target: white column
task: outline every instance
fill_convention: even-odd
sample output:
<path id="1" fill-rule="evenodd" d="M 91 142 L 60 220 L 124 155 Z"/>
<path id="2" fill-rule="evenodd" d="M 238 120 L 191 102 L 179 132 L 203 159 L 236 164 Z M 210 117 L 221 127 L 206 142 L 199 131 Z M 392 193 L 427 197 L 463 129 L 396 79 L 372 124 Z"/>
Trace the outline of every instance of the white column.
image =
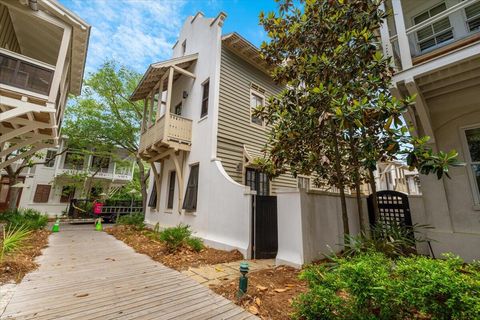
<path id="1" fill-rule="evenodd" d="M 405 22 L 402 7 L 401 0 L 392 0 L 392 4 L 395 24 L 397 32 L 397 38 L 399 46 L 401 63 L 402 63 L 402 70 L 408 69 L 412 67 L 412 60 L 410 51 L 410 47 L 408 39 L 406 32 Z"/>
<path id="2" fill-rule="evenodd" d="M 56 63 L 55 70 L 51 85 L 48 102 L 51 103 L 55 103 L 60 84 L 64 67 L 66 61 L 71 37 L 72 33 L 72 28 L 69 26 L 65 26 Z"/>
<path id="3" fill-rule="evenodd" d="M 387 19 L 385 19 L 380 27 L 380 33 L 382 46 L 384 54 L 387 57 L 393 57 L 393 53 L 392 46 L 390 40 L 390 36 L 388 27 L 388 23 Z M 385 6 L 386 5 L 382 2 L 380 5 L 380 9 L 385 12 L 386 11 Z"/>

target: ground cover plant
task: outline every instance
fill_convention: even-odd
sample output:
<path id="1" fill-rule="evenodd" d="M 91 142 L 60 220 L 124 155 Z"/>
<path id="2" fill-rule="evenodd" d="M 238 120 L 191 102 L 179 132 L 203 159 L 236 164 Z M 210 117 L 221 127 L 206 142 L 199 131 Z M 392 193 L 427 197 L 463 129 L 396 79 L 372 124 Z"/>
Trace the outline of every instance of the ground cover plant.
<path id="1" fill-rule="evenodd" d="M 126 215 L 120 216 L 116 222 L 119 225 L 127 225 L 132 226 L 138 229 L 143 229 L 145 225 L 144 222 L 144 215 L 142 214 L 133 214 L 131 215 Z"/>
<path id="2" fill-rule="evenodd" d="M 480 319 L 480 269 L 478 264 L 465 264 L 460 258 L 453 256 L 446 256 L 442 259 L 433 259 L 421 256 L 413 256 L 391 259 L 379 252 L 368 252 L 351 257 L 336 258 L 334 266 L 327 264 L 309 266 L 302 273 L 301 278 L 308 282 L 309 292 L 300 295 L 294 302 L 295 319 L 413 319 Z"/>
<path id="3" fill-rule="evenodd" d="M 4 222 L 9 226 L 21 226 L 28 230 L 36 230 L 43 229 L 47 225 L 48 221 L 48 216 L 34 209 L 12 209 L 0 214 L 0 221 Z"/>
<path id="4" fill-rule="evenodd" d="M 184 270 L 190 267 L 196 267 L 202 265 L 211 265 L 221 263 L 237 261 L 243 259 L 243 255 L 237 250 L 227 251 L 215 249 L 204 245 L 200 238 L 192 237 L 192 232 L 189 226 L 183 225 L 179 225 L 175 227 L 160 230 L 159 224 L 152 229 L 142 228 L 132 224 L 118 225 L 114 227 L 106 228 L 105 231 L 133 248 L 137 252 L 150 256 L 153 260 L 161 262 L 167 266 L 177 270 Z"/>

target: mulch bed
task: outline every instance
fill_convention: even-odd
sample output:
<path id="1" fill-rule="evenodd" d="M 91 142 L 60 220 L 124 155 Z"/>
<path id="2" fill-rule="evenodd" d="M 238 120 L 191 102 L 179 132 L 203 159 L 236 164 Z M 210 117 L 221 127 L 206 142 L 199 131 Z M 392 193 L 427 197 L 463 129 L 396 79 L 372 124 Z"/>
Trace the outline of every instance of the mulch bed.
<path id="1" fill-rule="evenodd" d="M 183 247 L 178 251 L 174 253 L 169 253 L 165 245 L 159 241 L 155 240 L 148 236 L 152 232 L 149 230 L 138 230 L 129 226 L 114 226 L 116 227 L 105 228 L 105 231 L 133 248 L 137 252 L 148 255 L 152 259 L 176 270 L 184 270 L 190 267 L 196 267 L 202 265 L 210 265 L 235 261 L 242 260 L 243 256 L 238 250 L 226 251 L 206 247 L 198 253 L 189 248 Z"/>
<path id="2" fill-rule="evenodd" d="M 48 236 L 50 235 L 50 231 L 44 230 L 34 230 L 24 242 L 22 247 L 17 250 L 6 255 L 0 263 L 0 285 L 11 282 L 19 283 L 26 274 L 34 270 L 39 266 L 37 264 L 34 259 L 41 254 L 42 249 L 46 247 L 48 243 Z"/>
<path id="3" fill-rule="evenodd" d="M 299 279 L 298 277 L 300 270 L 285 266 L 280 266 L 275 268 L 266 269 L 254 272 L 248 273 L 248 288 L 247 292 L 241 299 L 237 299 L 238 281 L 228 281 L 216 286 L 211 287 L 212 290 L 241 306 L 247 310 L 263 319 L 267 319 L 284 320 L 289 319 L 293 309 L 291 305 L 294 298 L 307 291 L 307 286 L 306 282 Z"/>

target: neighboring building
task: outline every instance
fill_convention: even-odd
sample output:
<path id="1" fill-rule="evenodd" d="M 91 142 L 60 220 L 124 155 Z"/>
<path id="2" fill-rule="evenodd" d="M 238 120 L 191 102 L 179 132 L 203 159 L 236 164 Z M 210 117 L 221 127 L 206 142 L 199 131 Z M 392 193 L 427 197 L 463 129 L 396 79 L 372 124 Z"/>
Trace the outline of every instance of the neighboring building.
<path id="1" fill-rule="evenodd" d="M 431 136 L 430 143 L 433 149 L 447 151 L 455 148 L 459 154 L 459 160 L 465 162 L 467 166 L 451 168 L 449 172 L 451 179 L 445 177 L 439 180 L 433 175 L 428 176 L 420 175 L 423 197 L 423 208 L 418 208 L 416 213 L 412 208 L 412 215 L 417 216 L 417 222 L 429 224 L 434 228 L 427 234 L 436 241 L 431 242 L 435 254 L 451 251 L 469 260 L 480 258 L 480 155 L 480 0 L 474 0 L 428 0 L 423 1 L 411 0 L 387 0 L 386 10 L 393 10 L 393 14 L 381 30 L 383 51 L 388 55 L 394 57 L 396 70 L 393 80 L 393 94 L 399 97 L 416 95 L 416 103 L 404 116 L 415 128 L 417 134 Z"/>
<path id="2" fill-rule="evenodd" d="M 421 195 L 419 175 L 416 169 L 412 171 L 403 163 L 395 161 L 388 162 L 377 163 L 377 169 L 374 173 L 375 177 L 376 187 L 378 191 L 387 190 L 399 191 L 411 195 Z M 372 193 L 369 189 L 368 194 Z"/>
<path id="3" fill-rule="evenodd" d="M 44 148 L 57 146 L 66 102 L 69 94 L 78 95 L 81 90 L 90 29 L 88 24 L 56 1 L 39 0 L 35 1 L 23 0 L 0 0 L 0 160 L 10 153 L 18 153 L 7 161 L 0 162 L 0 170 L 33 153 Z M 4 207 L 10 191 L 8 178 L 4 176 L 1 178 L 0 201 L 0 209 Z M 16 152 L 28 145 L 35 146 L 25 153 Z"/>
<path id="4" fill-rule="evenodd" d="M 226 16 L 222 12 L 215 18 L 207 18 L 200 12 L 185 21 L 177 42 L 173 48 L 173 59 L 150 65 L 132 96 L 132 101 L 145 100 L 145 108 L 139 154 L 147 161 L 153 164 L 149 192 L 149 208 L 146 213 L 146 222 L 153 225 L 158 222 L 164 227 L 184 223 L 189 225 L 209 244 L 220 248 L 237 249 L 249 256 L 252 248 L 252 192 L 262 196 L 274 195 L 281 187 L 297 187 L 298 180 L 286 174 L 270 181 L 266 174 L 260 172 L 251 161 L 260 156 L 267 140 L 268 129 L 262 121 L 250 114 L 254 107 L 266 103 L 269 96 L 276 94 L 282 89 L 270 79 L 267 67 L 256 47 L 236 33 L 222 35 L 222 25 Z"/>
<path id="5" fill-rule="evenodd" d="M 24 178 L 24 185 L 18 207 L 25 208 L 32 208 L 47 213 L 51 216 L 60 215 L 66 210 L 71 198 L 85 198 L 84 192 L 89 192 L 94 196 L 99 197 L 103 193 L 109 195 L 133 179 L 134 162 L 125 150 L 119 149 L 115 152 L 116 156 L 105 158 L 73 150 L 62 153 L 66 145 L 66 139 L 61 139 L 59 148 L 50 148 L 43 150 L 44 158 L 37 161 L 48 163 L 37 165 L 21 174 Z M 56 153 L 61 155 L 52 158 Z"/>

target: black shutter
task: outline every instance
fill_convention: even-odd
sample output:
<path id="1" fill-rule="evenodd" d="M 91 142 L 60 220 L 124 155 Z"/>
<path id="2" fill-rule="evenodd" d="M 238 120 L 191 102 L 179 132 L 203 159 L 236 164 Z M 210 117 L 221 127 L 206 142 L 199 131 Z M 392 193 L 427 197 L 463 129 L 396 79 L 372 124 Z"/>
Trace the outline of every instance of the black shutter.
<path id="1" fill-rule="evenodd" d="M 191 168 L 186 190 L 185 199 L 183 205 L 183 209 L 192 211 L 196 210 L 197 203 L 198 181 L 199 169 L 199 165 L 197 164 L 198 165 L 191 166 Z"/>
<path id="2" fill-rule="evenodd" d="M 167 209 L 172 209 L 173 207 L 174 196 L 175 186 L 176 173 L 175 171 L 171 171 L 170 174 L 169 183 L 168 198 L 167 205 Z"/>
<path id="3" fill-rule="evenodd" d="M 148 206 L 152 208 L 156 208 L 157 198 L 156 184 L 154 180 L 152 191 L 149 200 Z"/>

